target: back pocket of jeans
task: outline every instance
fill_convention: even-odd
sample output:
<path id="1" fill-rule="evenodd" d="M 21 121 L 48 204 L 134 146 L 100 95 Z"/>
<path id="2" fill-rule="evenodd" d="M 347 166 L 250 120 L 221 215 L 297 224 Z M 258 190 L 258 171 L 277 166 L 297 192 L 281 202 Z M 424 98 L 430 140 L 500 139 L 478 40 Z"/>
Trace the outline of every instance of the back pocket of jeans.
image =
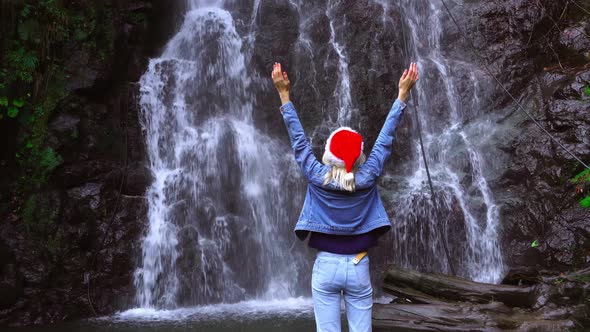
<path id="1" fill-rule="evenodd" d="M 359 286 L 363 288 L 366 288 L 371 286 L 370 272 L 368 260 L 364 262 L 362 260 L 359 264 L 354 266 L 354 270 L 356 274 L 358 287 Z"/>
<path id="2" fill-rule="evenodd" d="M 329 260 L 321 259 L 316 259 L 313 267 L 312 278 L 312 286 L 329 286 L 333 284 L 336 271 L 338 267 L 338 262 Z"/>

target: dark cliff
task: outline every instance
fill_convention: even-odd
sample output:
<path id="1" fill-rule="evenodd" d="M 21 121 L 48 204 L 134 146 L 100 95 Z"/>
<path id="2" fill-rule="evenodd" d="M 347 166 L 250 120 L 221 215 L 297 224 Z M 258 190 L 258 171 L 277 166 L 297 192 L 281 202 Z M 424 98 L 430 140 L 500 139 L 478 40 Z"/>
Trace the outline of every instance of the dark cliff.
<path id="1" fill-rule="evenodd" d="M 590 18 L 587 2 L 552 1 L 498 1 L 493 3 L 471 4 L 466 8 L 456 9 L 457 13 L 474 13 L 462 17 L 480 53 L 485 56 L 492 69 L 535 119 L 562 144 L 588 164 L 590 152 L 590 67 L 589 38 Z M 496 89 L 492 111 L 498 115 L 497 125 L 501 128 L 494 139 L 498 149 L 490 176 L 497 199 L 502 203 L 502 241 L 506 259 L 510 268 L 533 267 L 563 272 L 587 267 L 590 261 L 590 211 L 583 202 L 590 189 L 584 167 L 540 130 L 500 89 Z M 535 239 L 539 247 L 530 247 Z"/>
<path id="2" fill-rule="evenodd" d="M 157 53 L 174 28 L 173 22 L 182 9 L 165 1 L 113 1 L 13 2 L 2 3 L 2 93 L 9 106 L 20 105 L 18 114 L 4 113 L 0 123 L 3 143 L 2 160 L 0 246 L 0 270 L 1 280 L 0 321 L 4 324 L 39 324 L 108 313 L 128 305 L 132 291 L 130 287 L 138 242 L 146 212 L 143 194 L 151 178 L 145 164 L 144 144 L 138 119 L 136 83 L 145 68 L 148 56 Z"/>

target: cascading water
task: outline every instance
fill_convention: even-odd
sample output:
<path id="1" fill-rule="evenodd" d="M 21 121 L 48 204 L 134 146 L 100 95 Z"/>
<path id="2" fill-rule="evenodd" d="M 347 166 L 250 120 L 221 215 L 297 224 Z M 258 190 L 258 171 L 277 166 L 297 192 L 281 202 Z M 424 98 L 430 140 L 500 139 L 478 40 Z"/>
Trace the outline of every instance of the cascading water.
<path id="1" fill-rule="evenodd" d="M 311 80 L 306 81 L 305 87 L 311 90 L 316 101 L 315 110 L 324 109 L 323 119 L 307 130 L 312 146 L 317 142 L 316 138 L 329 136 L 330 132 L 340 126 L 350 126 L 358 116 L 358 110 L 353 101 L 351 80 L 349 70 L 349 60 L 345 44 L 347 24 L 345 17 L 340 16 L 338 11 L 342 5 L 347 3 L 337 0 L 328 0 L 324 2 L 313 2 L 301 0 L 289 0 L 290 5 L 295 9 L 299 18 L 299 33 L 295 44 L 294 57 L 295 64 L 293 69 L 297 72 L 297 77 L 307 77 Z M 310 35 L 314 35 L 313 18 L 318 16 L 325 17 L 328 22 L 326 34 L 327 39 L 325 45 L 318 45 Z M 334 81 L 330 81 L 331 75 L 322 76 L 322 70 L 332 70 L 326 68 L 334 68 Z M 326 98 L 319 89 L 321 85 L 329 87 L 330 98 Z M 318 51 L 318 47 L 328 49 L 325 53 Z"/>
<path id="2" fill-rule="evenodd" d="M 485 179 L 485 166 L 480 151 L 481 143 L 493 133 L 493 125 L 482 121 L 472 121 L 484 108 L 485 88 L 490 86 L 483 72 L 476 66 L 464 60 L 451 58 L 443 52 L 443 12 L 434 2 L 408 0 L 396 3 L 383 0 L 374 1 L 383 8 L 383 15 L 379 18 L 384 29 L 401 32 L 401 28 L 391 15 L 398 9 L 402 14 L 410 47 L 408 51 L 411 57 L 418 60 L 422 75 L 414 96 L 418 99 L 426 133 L 426 148 L 429 154 L 441 215 L 437 216 L 430 197 L 417 139 L 414 145 L 413 171 L 397 182 L 406 184 L 389 197 L 389 205 L 395 207 L 394 228 L 391 251 L 382 252 L 384 256 L 393 256 L 393 261 L 411 268 L 426 269 L 450 273 L 442 245 L 445 240 L 451 248 L 451 255 L 458 274 L 477 281 L 500 282 L 504 268 L 497 233 L 499 221 L 498 209 Z M 324 136 L 339 125 L 353 125 L 354 115 L 353 85 L 350 81 L 349 60 L 343 38 L 360 27 L 351 27 L 345 16 L 338 15 L 349 3 L 333 0 L 313 4 L 304 1 L 290 0 L 300 16 L 299 33 L 295 51 L 298 71 L 307 70 L 306 77 L 314 92 L 319 95 L 315 86 L 323 83 L 318 71 L 319 66 L 336 68 L 335 90 L 333 110 L 320 125 L 312 128 L 312 137 Z M 315 28 L 313 16 L 324 15 L 327 19 L 329 36 L 326 47 L 335 50 L 336 65 L 320 57 L 323 45 L 315 43 L 312 37 Z M 442 223 L 446 234 L 441 234 L 437 223 Z M 377 54 L 381 49 L 373 49 Z"/>
<path id="3" fill-rule="evenodd" d="M 302 180 L 292 176 L 298 173 L 288 145 L 267 136 L 255 127 L 253 117 L 256 86 L 263 83 L 257 72 L 248 67 L 257 35 L 258 1 L 253 1 L 254 10 L 239 21 L 248 27 L 243 38 L 237 33 L 234 19 L 222 1 L 190 1 L 182 26 L 166 47 L 161 57 L 152 60 L 141 80 L 141 119 L 145 133 L 153 182 L 147 193 L 149 225 L 143 240 L 141 260 L 135 274 L 136 300 L 139 307 L 163 308 L 254 299 L 283 299 L 309 293 L 310 258 L 291 230 L 302 202 Z M 486 97 L 484 88 L 488 86 L 477 67 L 465 61 L 450 58 L 443 51 L 442 14 L 439 7 L 428 1 L 403 0 L 401 5 L 412 57 L 418 60 L 422 75 L 416 90 L 425 131 L 425 143 L 442 216 L 436 216 L 428 192 L 425 173 L 416 142 L 411 174 L 402 178 L 399 190 L 385 194 L 386 205 L 394 207 L 394 230 L 387 244 L 380 249 L 383 254 L 408 267 L 449 272 L 441 241 L 448 241 L 459 274 L 475 280 L 498 282 L 504 268 L 497 238 L 498 212 L 485 178 L 481 149 L 482 143 L 493 128 L 483 121 L 472 121 Z M 346 18 L 338 15 L 343 3 L 333 0 L 320 4 L 296 0 L 289 0 L 300 17 L 294 71 L 308 78 L 309 91 L 330 110 L 321 115 L 323 123 L 309 129 L 313 137 L 356 120 L 346 40 L 348 25 Z M 304 17 L 306 12 L 322 15 L 328 20 L 326 45 L 318 45 L 309 22 Z M 384 27 L 400 30 L 388 14 L 391 4 L 376 0 L 385 10 L 381 19 Z M 326 68 L 335 73 L 331 81 L 320 76 Z M 439 221 L 448 232 L 448 238 L 438 232 Z M 334 91 L 333 98 L 323 98 L 321 91 Z"/>
<path id="4" fill-rule="evenodd" d="M 259 132 L 252 123 L 253 96 L 241 38 L 237 33 L 231 14 L 222 8 L 219 1 L 191 1 L 181 29 L 168 44 L 160 58 L 153 59 L 141 80 L 141 118 L 146 137 L 150 166 L 154 180 L 147 193 L 149 226 L 143 240 L 141 261 L 135 273 L 136 301 L 140 307 L 164 308 L 220 302 L 234 302 L 246 299 L 284 299 L 298 295 L 300 273 L 308 272 L 304 250 L 291 250 L 297 239 L 293 236 L 291 221 L 296 219 L 289 208 L 293 199 L 284 188 L 297 188 L 299 182 L 287 177 L 288 170 L 293 164 L 288 145 L 280 144 Z"/>
<path id="5" fill-rule="evenodd" d="M 336 18 L 334 14 L 335 8 L 341 2 L 333 0 L 328 0 L 326 14 L 329 20 L 330 34 L 330 38 L 329 42 L 332 46 L 337 54 L 338 58 L 338 64 L 339 76 L 334 95 L 338 101 L 337 124 L 341 126 L 350 124 L 352 109 L 352 103 L 350 79 L 348 68 L 348 62 L 345 49 L 337 40 L 335 22 Z"/>
<path id="6" fill-rule="evenodd" d="M 459 59 L 452 59 L 443 50 L 443 13 L 437 2 L 427 1 L 404 0 L 399 4 L 406 29 L 410 60 L 417 61 L 421 72 L 421 79 L 417 84 L 415 96 L 420 106 L 417 110 L 422 121 L 425 134 L 425 145 L 441 214 L 437 217 L 429 193 L 424 166 L 419 157 L 419 142 L 415 143 L 415 172 L 405 179 L 406 186 L 392 198 L 392 205 L 397 206 L 392 243 L 396 261 L 408 267 L 429 269 L 450 273 L 442 243 L 446 240 L 451 250 L 451 259 L 456 267 L 457 273 L 473 280 L 494 283 L 500 281 L 504 267 L 498 240 L 497 229 L 499 222 L 498 208 L 486 181 L 482 157 L 478 148 L 493 131 L 493 125 L 482 121 L 468 122 L 484 108 L 481 95 L 490 83 L 484 80 L 485 74 L 474 65 Z M 384 10 L 384 24 L 394 24 L 387 18 L 388 4 L 380 0 Z M 461 86 L 462 99 L 458 85 L 466 82 L 472 85 Z M 440 228 L 450 236 L 439 233 Z M 443 223 L 441 228 L 436 223 Z"/>

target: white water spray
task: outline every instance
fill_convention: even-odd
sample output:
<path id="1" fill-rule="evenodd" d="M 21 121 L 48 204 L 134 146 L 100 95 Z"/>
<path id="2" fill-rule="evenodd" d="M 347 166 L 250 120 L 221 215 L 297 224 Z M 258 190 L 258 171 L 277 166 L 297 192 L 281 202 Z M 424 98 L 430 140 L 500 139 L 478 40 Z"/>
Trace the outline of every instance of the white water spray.
<path id="1" fill-rule="evenodd" d="M 408 60 L 417 61 L 422 74 L 415 93 L 420 105 L 419 110 L 426 136 L 424 142 L 442 216 L 435 216 L 427 184 L 426 174 L 422 160 L 416 160 L 415 172 L 407 181 L 406 189 L 394 197 L 392 203 L 399 207 L 398 216 L 394 222 L 394 254 L 407 267 L 419 267 L 449 272 L 442 244 L 445 240 L 451 248 L 451 257 L 460 275 L 477 281 L 495 283 L 499 282 L 504 271 L 503 261 L 498 239 L 499 212 L 486 180 L 484 169 L 485 165 L 475 143 L 482 130 L 493 131 L 493 127 L 485 122 L 471 127 L 464 127 L 465 120 L 483 108 L 481 97 L 482 86 L 487 85 L 477 67 L 467 62 L 449 58 L 443 51 L 443 32 L 442 11 L 435 2 L 404 0 L 400 6 L 407 27 L 406 32 L 410 45 L 409 53 L 413 58 Z M 457 85 L 463 80 L 472 83 L 472 87 L 462 88 L 467 97 L 462 99 Z M 385 17 L 388 7 L 387 3 L 378 1 L 384 8 L 384 24 L 391 24 Z M 440 233 L 437 223 L 441 223 L 445 232 L 452 235 L 448 237 Z M 420 157 L 419 144 L 416 140 L 415 155 Z M 436 112 L 443 115 L 425 116 Z M 442 94 L 444 99 L 435 99 Z"/>
<path id="2" fill-rule="evenodd" d="M 150 165 L 154 180 L 147 193 L 149 226 L 143 240 L 141 262 L 135 273 L 136 300 L 138 306 L 146 308 L 171 308 L 221 302 L 235 302 L 250 299 L 286 299 L 299 294 L 298 275 L 304 260 L 303 252 L 292 253 L 287 261 L 284 256 L 297 240 L 292 234 L 290 221 L 296 218 L 285 208 L 290 200 L 284 188 L 289 184 L 284 171 L 293 163 L 288 146 L 280 144 L 260 133 L 252 124 L 253 97 L 250 91 L 251 80 L 242 51 L 242 40 L 236 31 L 231 14 L 220 7 L 223 1 L 191 1 L 183 25 L 168 45 L 160 58 L 151 60 L 148 69 L 141 79 L 141 119 L 145 134 Z"/>

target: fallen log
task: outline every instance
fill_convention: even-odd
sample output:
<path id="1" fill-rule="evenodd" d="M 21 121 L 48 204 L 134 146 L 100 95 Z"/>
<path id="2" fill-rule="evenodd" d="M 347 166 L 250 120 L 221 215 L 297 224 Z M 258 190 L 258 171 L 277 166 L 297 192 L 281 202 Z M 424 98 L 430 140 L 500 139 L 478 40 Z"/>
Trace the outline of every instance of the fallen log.
<path id="1" fill-rule="evenodd" d="M 451 304 L 374 304 L 373 309 L 373 330 L 377 332 L 393 331 L 397 332 L 404 331 L 499 331 L 505 330 L 514 331 L 566 331 L 574 328 L 577 324 L 569 311 L 558 310 L 551 312 L 530 312 L 521 309 L 508 307 L 498 301 L 487 304 L 455 303 Z"/>
<path id="2" fill-rule="evenodd" d="M 466 302 L 479 303 L 500 302 L 510 307 L 519 307 L 530 308 L 536 303 L 537 295 L 534 286 L 501 285 L 480 283 L 457 277 L 433 273 L 423 273 L 391 266 L 385 274 L 382 287 L 387 292 L 415 303 L 426 304 L 445 304 L 451 302 Z"/>
<path id="3" fill-rule="evenodd" d="M 553 331 L 582 330 L 590 325 L 590 268 L 571 273 L 548 276 L 534 271 L 517 271 L 509 280 L 521 284 L 523 279 L 530 284 L 526 286 L 486 284 L 446 275 L 406 270 L 393 266 L 385 274 L 382 286 L 385 291 L 396 296 L 396 303 L 384 304 L 375 304 L 373 308 L 373 325 L 376 331 L 513 331 Z"/>

